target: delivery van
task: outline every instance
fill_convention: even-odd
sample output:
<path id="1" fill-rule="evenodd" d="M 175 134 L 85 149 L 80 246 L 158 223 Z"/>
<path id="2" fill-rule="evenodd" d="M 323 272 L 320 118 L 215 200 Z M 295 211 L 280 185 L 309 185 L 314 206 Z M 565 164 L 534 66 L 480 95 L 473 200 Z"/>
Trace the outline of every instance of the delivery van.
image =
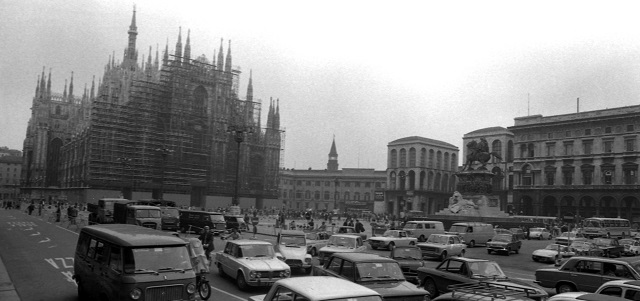
<path id="1" fill-rule="evenodd" d="M 470 248 L 471 248 L 478 244 L 485 244 L 492 239 L 495 233 L 494 230 L 493 225 L 487 223 L 475 222 L 462 222 L 458 223 L 454 223 L 450 228 L 448 234 L 456 234 L 460 236 Z"/>
<path id="2" fill-rule="evenodd" d="M 73 278 L 77 284 L 79 300 L 170 300 L 194 300 L 196 289 L 196 275 L 191 263 L 190 256 L 186 241 L 180 238 L 164 232 L 129 224 L 107 224 L 82 227 L 80 232 L 75 253 Z"/>
<path id="3" fill-rule="evenodd" d="M 424 242 L 432 234 L 444 234 L 445 232 L 444 227 L 442 222 L 438 221 L 409 221 L 404 224 L 403 230 L 411 237 L 417 238 L 419 242 Z"/>
<path id="4" fill-rule="evenodd" d="M 227 224 L 223 214 L 218 212 L 199 211 L 187 210 L 179 210 L 179 218 L 180 230 L 182 233 L 191 232 L 200 233 L 205 226 L 209 226 L 212 233 L 217 234 L 226 233 Z"/>

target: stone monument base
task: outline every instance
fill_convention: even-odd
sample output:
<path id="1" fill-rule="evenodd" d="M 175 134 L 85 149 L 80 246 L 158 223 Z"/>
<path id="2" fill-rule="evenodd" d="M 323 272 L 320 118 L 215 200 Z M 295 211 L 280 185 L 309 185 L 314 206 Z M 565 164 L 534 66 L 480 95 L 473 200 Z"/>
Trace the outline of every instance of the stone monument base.
<path id="1" fill-rule="evenodd" d="M 463 195 L 456 191 L 450 199 L 448 207 L 436 213 L 436 215 L 485 217 L 509 217 L 509 214 L 501 211 L 499 205 L 500 201 L 497 196 L 480 194 Z"/>

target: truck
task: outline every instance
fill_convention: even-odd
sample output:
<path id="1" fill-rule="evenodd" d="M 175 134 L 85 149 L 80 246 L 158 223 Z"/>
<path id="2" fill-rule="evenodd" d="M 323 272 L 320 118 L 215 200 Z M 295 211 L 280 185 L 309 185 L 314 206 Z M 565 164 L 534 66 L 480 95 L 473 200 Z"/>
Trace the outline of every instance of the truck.
<path id="1" fill-rule="evenodd" d="M 161 210 L 158 206 L 140 205 L 132 205 L 131 203 L 114 203 L 113 219 L 115 223 L 124 224 L 132 224 L 148 228 L 160 230 L 162 225 L 161 218 Z"/>
<path id="2" fill-rule="evenodd" d="M 87 203 L 87 208 L 90 213 L 89 216 L 89 220 L 90 224 L 103 224 L 114 223 L 113 216 L 114 204 L 119 203 L 127 203 L 131 202 L 130 200 L 121 198 L 104 198 L 99 200 L 97 204 L 91 203 Z"/>

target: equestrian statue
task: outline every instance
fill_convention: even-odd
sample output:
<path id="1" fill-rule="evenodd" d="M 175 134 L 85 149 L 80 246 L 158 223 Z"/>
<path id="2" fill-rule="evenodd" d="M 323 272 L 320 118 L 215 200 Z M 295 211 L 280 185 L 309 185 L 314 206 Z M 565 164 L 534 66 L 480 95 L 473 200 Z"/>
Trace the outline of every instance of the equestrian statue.
<path id="1" fill-rule="evenodd" d="M 486 165 L 492 157 L 502 160 L 501 156 L 495 152 L 489 152 L 489 147 L 488 143 L 485 138 L 480 138 L 480 142 L 473 140 L 467 143 L 468 153 L 466 157 L 466 162 L 463 167 L 463 171 L 469 170 L 473 170 L 472 166 L 475 162 L 479 162 L 481 165 L 478 170 L 486 169 Z"/>

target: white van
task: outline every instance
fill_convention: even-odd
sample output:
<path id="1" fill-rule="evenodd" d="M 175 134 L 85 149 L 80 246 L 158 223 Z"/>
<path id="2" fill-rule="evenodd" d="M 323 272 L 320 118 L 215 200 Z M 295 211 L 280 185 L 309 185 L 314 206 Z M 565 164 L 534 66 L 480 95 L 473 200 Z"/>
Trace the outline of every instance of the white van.
<path id="1" fill-rule="evenodd" d="M 404 226 L 403 230 L 411 237 L 417 238 L 419 242 L 424 242 L 432 234 L 444 234 L 445 232 L 444 227 L 442 222 L 438 221 L 408 221 Z"/>
<path id="2" fill-rule="evenodd" d="M 454 223 L 450 228 L 448 234 L 456 234 L 460 236 L 466 243 L 470 248 L 474 247 L 477 244 L 485 244 L 492 239 L 495 233 L 494 230 L 493 225 L 485 223 L 477 222 L 462 222 L 460 223 Z"/>

